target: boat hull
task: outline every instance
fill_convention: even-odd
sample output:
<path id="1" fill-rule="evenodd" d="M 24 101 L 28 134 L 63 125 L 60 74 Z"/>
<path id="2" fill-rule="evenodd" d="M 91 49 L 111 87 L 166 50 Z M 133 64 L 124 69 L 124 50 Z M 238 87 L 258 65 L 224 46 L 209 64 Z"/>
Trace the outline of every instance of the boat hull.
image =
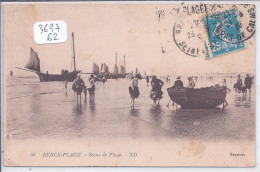
<path id="1" fill-rule="evenodd" d="M 122 78 L 126 78 L 127 74 L 116 74 L 118 75 L 114 74 L 111 74 L 106 77 L 109 79 L 115 79 Z"/>
<path id="2" fill-rule="evenodd" d="M 227 88 L 223 86 L 218 86 L 216 87 L 210 87 L 195 89 L 196 88 L 176 87 L 171 87 L 167 89 L 168 93 L 169 96 L 172 101 L 178 104 L 184 109 L 213 109 L 222 104 L 226 98 Z"/>
<path id="3" fill-rule="evenodd" d="M 66 74 L 53 74 L 37 73 L 37 75 L 38 75 L 41 82 L 57 81 L 63 81 L 67 80 L 65 81 L 70 82 L 74 81 L 77 76 L 77 74 L 81 71 L 72 71 L 74 72 L 70 72 Z"/>

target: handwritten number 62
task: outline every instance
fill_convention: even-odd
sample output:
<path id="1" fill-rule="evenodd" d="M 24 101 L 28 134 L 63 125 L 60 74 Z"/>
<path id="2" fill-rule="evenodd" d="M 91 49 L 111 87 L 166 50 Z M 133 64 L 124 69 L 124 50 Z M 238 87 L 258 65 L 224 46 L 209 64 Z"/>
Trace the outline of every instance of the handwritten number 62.
<path id="1" fill-rule="evenodd" d="M 49 33 L 47 37 L 47 41 L 58 40 L 57 35 L 57 33 L 53 33 L 53 35 L 52 37 L 52 33 Z"/>

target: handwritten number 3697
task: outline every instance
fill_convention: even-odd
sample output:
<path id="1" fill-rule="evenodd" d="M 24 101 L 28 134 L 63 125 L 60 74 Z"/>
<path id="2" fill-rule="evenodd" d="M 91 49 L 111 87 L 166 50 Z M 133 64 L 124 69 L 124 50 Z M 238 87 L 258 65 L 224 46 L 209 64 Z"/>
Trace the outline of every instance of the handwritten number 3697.
<path id="1" fill-rule="evenodd" d="M 39 28 L 41 32 L 41 34 L 44 32 L 48 32 L 49 30 L 50 29 L 53 34 L 54 30 L 54 29 L 57 30 L 59 33 L 60 27 L 57 25 L 59 24 L 55 24 L 56 27 L 54 28 L 54 25 L 52 24 L 49 25 L 50 24 L 46 24 L 43 28 L 42 23 L 41 25 L 40 23 Z M 48 28 L 48 25 L 50 26 Z"/>
<path id="2" fill-rule="evenodd" d="M 45 24 L 45 25 L 44 27 L 41 23 L 39 26 L 39 28 L 41 32 L 40 34 L 42 34 L 44 32 L 50 32 L 47 37 L 47 40 L 50 41 L 54 40 L 58 40 L 57 35 L 58 34 L 53 32 L 55 31 L 59 32 L 60 28 L 58 24 L 52 24 L 48 25 L 50 24 Z"/>

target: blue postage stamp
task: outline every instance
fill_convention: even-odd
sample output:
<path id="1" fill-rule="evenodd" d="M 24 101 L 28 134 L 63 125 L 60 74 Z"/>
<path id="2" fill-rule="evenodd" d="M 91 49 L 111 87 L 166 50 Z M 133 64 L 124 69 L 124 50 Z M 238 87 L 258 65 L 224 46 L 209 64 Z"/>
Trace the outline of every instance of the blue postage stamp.
<path id="1" fill-rule="evenodd" d="M 203 18 L 207 33 L 208 37 L 208 47 L 210 55 L 206 55 L 206 59 L 214 58 L 219 56 L 225 54 L 239 50 L 245 49 L 245 44 L 242 40 L 243 36 L 243 32 L 241 32 L 241 24 L 238 20 L 237 18 L 236 9 L 232 8 L 234 9 L 227 10 L 223 12 L 219 12 L 219 13 L 207 16 Z"/>

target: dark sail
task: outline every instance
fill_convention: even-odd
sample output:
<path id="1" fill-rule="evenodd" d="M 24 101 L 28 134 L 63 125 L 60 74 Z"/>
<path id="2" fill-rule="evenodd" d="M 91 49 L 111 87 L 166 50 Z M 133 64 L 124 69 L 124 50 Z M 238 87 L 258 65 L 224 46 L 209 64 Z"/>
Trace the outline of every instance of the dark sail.
<path id="1" fill-rule="evenodd" d="M 108 74 L 109 73 L 108 68 L 108 66 L 104 63 L 101 64 L 100 74 Z"/>
<path id="2" fill-rule="evenodd" d="M 126 73 L 125 69 L 121 64 L 120 73 L 121 74 L 125 74 Z"/>
<path id="3" fill-rule="evenodd" d="M 104 66 L 102 62 L 100 70 L 100 75 L 103 71 Z"/>
<path id="4" fill-rule="evenodd" d="M 31 48 L 30 57 L 29 61 L 25 66 L 25 68 L 39 72 L 40 72 L 40 60 L 37 54 L 38 53 L 34 53 L 36 52 Z"/>
<path id="5" fill-rule="evenodd" d="M 104 71 L 105 73 L 109 73 L 108 67 L 104 62 Z"/>
<path id="6" fill-rule="evenodd" d="M 93 63 L 93 73 L 97 75 L 99 75 L 99 68 L 97 64 Z"/>

